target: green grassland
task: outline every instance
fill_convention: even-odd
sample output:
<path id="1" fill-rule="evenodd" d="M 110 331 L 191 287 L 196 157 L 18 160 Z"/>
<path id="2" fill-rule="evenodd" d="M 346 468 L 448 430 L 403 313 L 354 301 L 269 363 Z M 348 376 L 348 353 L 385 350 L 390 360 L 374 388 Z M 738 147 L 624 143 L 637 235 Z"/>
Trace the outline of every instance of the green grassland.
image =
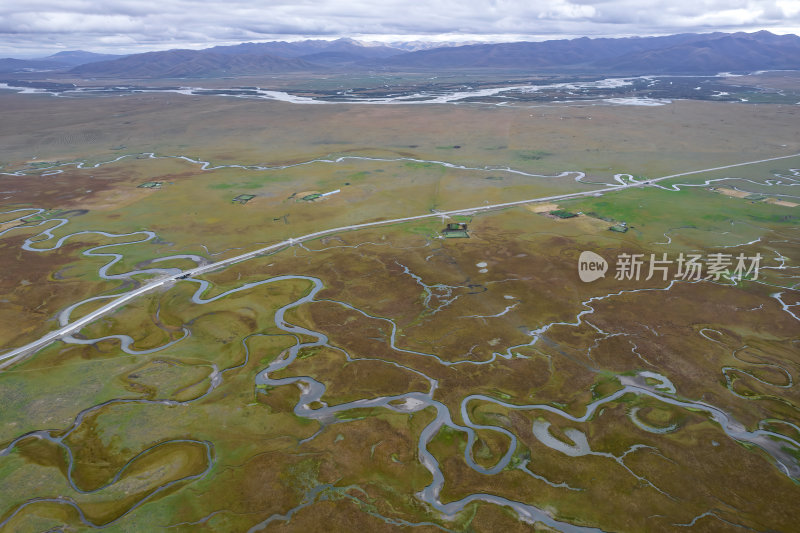
<path id="1" fill-rule="evenodd" d="M 72 475 L 80 487 L 102 487 L 131 458 L 159 443 L 185 438 L 214 443 L 214 463 L 206 476 L 159 495 L 108 528 L 113 531 L 194 522 L 218 510 L 202 527 L 240 529 L 301 504 L 308 491 L 322 485 L 340 510 L 354 506 L 353 523 L 366 523 L 377 516 L 445 524 L 436 514 L 413 503 L 413 494 L 431 481 L 416 457 L 416 440 L 432 414 L 401 415 L 378 409 L 351 412 L 338 424 L 324 428 L 291 413 L 298 396 L 295 386 L 282 386 L 255 395 L 252 379 L 264 365 L 295 341 L 270 323 L 275 309 L 307 292 L 307 283 L 298 281 L 265 286 L 200 307 L 187 301 L 194 286 L 184 281 L 161 294 L 145 298 L 82 330 L 85 337 L 134 332 L 137 350 L 165 343 L 184 324 L 193 336 L 155 354 L 134 357 L 120 353 L 114 340 L 92 347 L 55 345 L 0 376 L 1 390 L 16 391 L 8 404 L 6 439 L 39 427 L 69 428 L 77 405 L 88 407 L 116 398 L 195 400 L 183 405 L 113 403 L 90 412 L 66 441 L 81 464 Z M 547 332 L 547 340 L 514 350 L 525 358 L 499 359 L 486 365 L 446 367 L 434 360 L 387 347 L 386 323 L 326 302 L 305 305 L 286 315 L 287 321 L 323 332 L 356 360 L 347 363 L 339 351 L 314 350 L 274 377 L 311 375 L 329 387 L 323 399 L 331 405 L 359 398 L 427 389 L 417 375 L 390 365 L 397 362 L 439 381 L 436 397 L 457 416 L 462 397 L 476 392 L 515 403 L 552 403 L 580 417 L 588 402 L 618 390 L 618 375 L 651 368 L 647 361 L 669 376 L 684 398 L 700 398 L 722 407 L 752 428 L 763 418 L 797 419 L 795 395 L 765 385 L 763 393 L 783 401 L 743 400 L 727 390 L 720 369 L 727 364 L 751 369 L 730 354 L 741 345 L 761 348 L 762 357 L 794 369 L 799 364 L 791 348 L 793 320 L 761 291 L 709 285 L 698 287 L 676 286 L 668 305 L 659 293 L 634 293 L 597 303 L 590 322 L 602 330 L 626 335 L 604 339 L 593 327 L 556 326 Z M 437 239 L 435 221 L 348 233 L 289 253 L 253 260 L 206 277 L 215 284 L 206 297 L 266 277 L 289 273 L 316 275 L 325 281 L 324 299 L 346 301 L 373 316 L 391 318 L 398 326 L 400 348 L 434 353 L 446 360 L 487 361 L 495 351 L 526 342 L 520 327 L 534 328 L 552 321 L 567 321 L 582 309 L 581 300 L 626 288 L 610 278 L 591 285 L 575 285 L 574 261 L 579 250 L 589 246 L 605 250 L 648 243 L 646 234 L 620 237 L 601 228 L 589 233 L 579 219 L 555 220 L 518 208 L 471 218 L 473 238 L 458 243 Z M 469 411 L 475 423 L 504 426 L 519 436 L 516 466 L 494 476 L 482 476 L 464 465 L 464 433 L 443 431 L 429 444 L 445 475 L 444 502 L 482 491 L 534 503 L 567 521 L 625 530 L 667 526 L 648 517 L 658 513 L 682 523 L 714 506 L 715 499 L 748 501 L 721 516 L 757 527 L 787 527 L 793 515 L 773 512 L 775 501 L 758 495 L 768 485 L 787 510 L 797 487 L 760 453 L 735 444 L 701 414 L 634 397 L 643 421 L 656 426 L 677 423 L 680 429 L 664 436 L 645 434 L 627 419 L 630 398 L 624 397 L 578 428 L 587 433 L 593 450 L 618 456 L 637 443 L 653 447 L 626 456 L 625 465 L 659 489 L 646 484 L 608 457 L 565 458 L 530 436 L 529 425 L 537 414 L 476 402 Z M 70 494 L 61 470 L 42 459 L 54 453 L 18 448 L 4 464 L 4 486 L 17 488 L 2 501 L 22 502 L 42 493 Z M 682 209 L 690 198 L 729 200 L 698 189 L 684 194 L 651 189 L 615 194 L 617 212 L 603 205 L 607 198 L 587 200 L 581 207 L 642 224 L 633 205 L 651 210 L 653 224 L 660 224 L 662 204 L 674 198 Z M 79 523 L 63 507 L 37 503 L 24 508 L 12 524 Z M 497 432 L 480 431 L 472 451 L 477 462 L 490 467 L 505 453 L 509 440 Z M 100 505 L 102 493 L 75 498 L 92 520 L 108 521 L 124 514 L 136 498 Z M 451 286 L 458 299 L 431 313 L 451 296 L 434 291 L 430 301 L 417 281 L 399 271 L 400 262 L 429 285 Z M 733 494 L 727 475 L 729 462 L 748 465 L 748 482 Z M 726 314 L 713 302 L 728 302 L 735 307 L 765 305 L 760 318 Z M 212 363 L 227 371 L 220 386 L 204 397 Z M 731 334 L 722 346 L 701 338 L 698 325 Z M 711 243 L 718 228 L 698 214 L 692 221 Z M 182 448 L 174 444 L 145 461 L 173 461 Z M 785 223 L 756 210 L 764 227 L 779 232 Z M 586 505 L 612 492 L 627 495 L 606 506 Z M 519 469 L 523 463 L 540 477 L 581 490 L 553 487 Z M 496 314 L 510 301 L 519 304 L 501 319 L 464 317 Z M 446 527 L 467 529 L 475 506 Z M 151 478 L 133 495 L 143 496 L 168 478 Z M 195 474 L 208 466 L 199 455 L 185 470 Z M 686 496 L 687 485 L 703 485 L 705 493 Z M 489 272 L 481 275 L 475 266 L 481 259 L 489 263 Z M 772 209 L 766 205 L 743 202 L 743 209 Z M 57 391 L 77 382 L 80 394 Z M 550 415 L 556 432 L 564 421 Z M 643 360 L 630 350 L 633 339 Z M 52 403 L 68 393 L 70 402 Z"/>
<path id="2" fill-rule="evenodd" d="M 732 524 L 759 530 L 791 530 L 798 522 L 798 484 L 761 448 L 730 438 L 706 413 L 633 393 L 606 403 L 586 421 L 575 422 L 542 409 L 503 406 L 548 405 L 580 418 L 591 402 L 608 398 L 641 371 L 659 372 L 675 385 L 675 398 L 715 405 L 751 432 L 762 425 L 793 439 L 800 421 L 800 397 L 792 384 L 800 372 L 797 343 L 798 208 L 734 198 L 697 186 L 674 191 L 650 186 L 561 202 L 541 214 L 525 205 L 453 218 L 469 225 L 470 239 L 441 239 L 446 219 L 432 218 L 335 234 L 201 276 L 211 284 L 204 298 L 280 275 L 313 276 L 325 285 L 314 301 L 288 310 L 284 321 L 326 335 L 329 346 L 305 350 L 273 379 L 307 376 L 324 384 L 326 393 L 311 408 L 391 395 L 428 394 L 449 412 L 455 425 L 482 424 L 469 451 L 465 432 L 442 427 L 427 446 L 444 473 L 443 504 L 482 492 L 537 506 L 559 520 L 614 531 L 668 530 L 696 519 L 695 530 Z M 652 177 L 791 153 L 787 140 L 800 138 L 794 109 L 685 102 L 659 108 L 597 108 L 591 121 L 560 120 L 587 109 L 514 109 L 474 106 L 298 106 L 278 103 L 157 95 L 75 101 L 0 95 L 15 102 L 0 132 L 9 141 L 2 157 L 14 171 L 31 159 L 107 161 L 122 154 L 108 147 L 123 145 L 132 154 L 184 155 L 217 164 L 276 165 L 351 155 L 374 159 L 319 162 L 270 170 L 227 168 L 206 171 L 185 160 L 127 158 L 95 168 L 0 177 L 17 196 L 2 203 L 4 210 L 30 205 L 55 210 L 88 209 L 53 234 L 98 230 L 119 234 L 153 230 L 158 239 L 105 249 L 123 255 L 110 274 L 155 266 L 191 268 L 187 258 L 149 264 L 149 260 L 174 254 L 195 254 L 215 260 L 329 227 L 595 189 L 570 177 L 531 177 L 502 171 L 505 166 L 544 176 L 579 170 L 597 184 L 623 172 Z M 109 531 L 244 531 L 278 514 L 268 529 L 397 530 L 510 531 L 527 526 L 503 506 L 472 502 L 453 517 L 444 517 L 417 496 L 434 478 L 419 458 L 419 438 L 436 415 L 433 408 L 403 413 L 383 408 L 349 409 L 324 424 L 294 413 L 302 393 L 295 383 L 255 387 L 257 375 L 308 335 L 287 334 L 274 322 L 277 310 L 309 293 L 311 282 L 297 279 L 264 284 L 198 306 L 190 301 L 198 284 L 181 280 L 148 294 L 81 329 L 77 338 L 129 335 L 138 354 L 124 353 L 117 338 L 81 345 L 60 340 L 0 373 L 0 448 L 33 431 L 47 431 L 51 440 L 27 436 L 0 456 L 0 520 L 3 531 L 86 530 L 80 517 Z M 132 287 L 97 275 L 108 259 L 81 255 L 89 247 L 124 242 L 127 238 L 79 235 L 57 250 L 37 253 L 19 247 L 45 225 L 2 234 L 2 348 L 19 346 L 56 327 L 55 313 L 82 299 Z M 614 279 L 614 258 L 618 253 L 666 254 L 722 252 L 763 256 L 760 280 L 681 282 Z M 795 159 L 665 180 L 662 186 L 735 176 L 758 182 L 712 183 L 767 194 L 792 194 L 793 187 L 770 185 L 765 181 L 798 166 Z M 545 444 L 530 430 L 535 422 L 548 421 L 552 437 L 569 446 L 571 430 L 583 432 L 592 453 L 571 457 Z M 610 262 L 607 276 L 589 284 L 578 280 L 578 256 L 589 249 Z M 106 146 L 62 142 L 75 128 L 101 131 Z M 488 469 L 510 451 L 514 458 L 502 472 L 487 476 L 469 467 L 464 453 Z M 297 202 L 298 196 L 342 190 L 313 202 Z M 102 303 L 91 302 L 73 311 L 73 321 Z M 136 188 L 152 179 L 164 182 L 158 191 Z M 563 220 L 545 214 L 561 210 L 582 215 Z M 240 194 L 256 195 L 244 206 L 231 201 Z M 631 229 L 623 234 L 607 229 L 622 221 Z M 487 397 L 462 404 L 473 393 Z M 435 161 L 478 168 L 451 168 Z"/>

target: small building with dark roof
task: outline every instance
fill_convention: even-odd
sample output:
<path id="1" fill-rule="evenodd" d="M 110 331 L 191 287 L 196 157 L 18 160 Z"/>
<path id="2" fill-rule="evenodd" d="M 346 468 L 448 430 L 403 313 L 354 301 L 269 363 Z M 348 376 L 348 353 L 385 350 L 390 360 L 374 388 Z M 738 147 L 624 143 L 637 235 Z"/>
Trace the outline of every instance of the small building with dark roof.
<path id="1" fill-rule="evenodd" d="M 446 228 L 441 232 L 444 237 L 449 238 L 469 238 L 469 234 L 467 228 L 467 223 L 448 223 Z"/>

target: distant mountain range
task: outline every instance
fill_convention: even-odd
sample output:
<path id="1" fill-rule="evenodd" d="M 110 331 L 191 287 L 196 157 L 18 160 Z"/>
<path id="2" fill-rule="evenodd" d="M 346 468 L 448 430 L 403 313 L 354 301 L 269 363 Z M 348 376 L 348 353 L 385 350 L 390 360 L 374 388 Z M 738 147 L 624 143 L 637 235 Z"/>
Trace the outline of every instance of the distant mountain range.
<path id="1" fill-rule="evenodd" d="M 110 56 L 79 51 L 65 52 L 34 60 L 0 59 L 0 72 L 58 71 L 83 77 L 102 78 L 169 78 L 239 76 L 291 72 L 333 72 L 345 70 L 396 70 L 499 69 L 547 72 L 690 74 L 713 74 L 725 71 L 737 72 L 777 69 L 800 70 L 800 37 L 793 35 L 777 35 L 763 31 L 754 33 L 681 34 L 661 37 L 579 39 L 431 47 L 420 43 L 395 43 L 391 46 L 345 39 L 331 41 L 313 40 L 294 42 L 245 43 L 231 46 L 218 46 L 202 50 L 172 50 L 121 56 Z"/>
<path id="2" fill-rule="evenodd" d="M 0 73 L 19 72 L 32 72 L 66 70 L 81 65 L 99 61 L 106 61 L 124 57 L 120 55 L 100 54 L 79 50 L 61 52 L 45 57 L 25 60 L 10 58 L 0 58 Z"/>
<path id="3" fill-rule="evenodd" d="M 319 66 L 300 59 L 279 57 L 275 55 L 260 53 L 224 53 L 210 49 L 204 50 L 175 50 L 137 54 L 107 61 L 89 63 L 73 68 L 69 72 L 83 77 L 124 78 L 161 78 L 212 77 L 254 75 L 268 73 L 318 70 Z"/>
<path id="4" fill-rule="evenodd" d="M 284 58 L 297 58 L 308 60 L 315 57 L 322 58 L 320 62 L 327 63 L 326 57 L 348 56 L 350 61 L 360 61 L 368 59 L 381 59 L 404 53 L 404 50 L 379 44 L 370 44 L 357 41 L 352 39 L 343 38 L 332 41 L 320 40 L 309 40 L 294 42 L 287 42 L 279 41 L 259 43 L 246 43 L 229 46 L 218 46 L 206 50 L 231 55 L 254 55 L 267 54 Z M 334 59 L 337 63 L 340 59 Z"/>
<path id="5" fill-rule="evenodd" d="M 405 68 L 496 68 L 556 71 L 566 69 L 572 71 L 628 73 L 662 73 L 711 74 L 726 71 L 745 71 L 775 69 L 800 69 L 800 37 L 793 35 L 778 36 L 768 32 L 749 33 L 682 34 L 662 37 L 580 39 L 490 44 L 438 48 L 399 55 L 388 59 L 384 65 Z"/>

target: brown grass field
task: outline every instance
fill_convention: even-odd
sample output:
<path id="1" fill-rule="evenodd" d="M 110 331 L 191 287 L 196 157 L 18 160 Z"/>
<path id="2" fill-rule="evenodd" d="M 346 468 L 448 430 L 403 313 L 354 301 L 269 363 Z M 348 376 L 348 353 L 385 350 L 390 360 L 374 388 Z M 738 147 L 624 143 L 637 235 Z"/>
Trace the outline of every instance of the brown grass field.
<path id="1" fill-rule="evenodd" d="M 310 377 L 326 387 L 313 409 L 366 399 L 427 393 L 460 425 L 481 424 L 470 451 L 466 433 L 443 426 L 426 445 L 443 472 L 442 504 L 482 492 L 537 507 L 562 522 L 609 531 L 726 531 L 736 527 L 790 532 L 798 522 L 798 477 L 785 473 L 778 460 L 797 468 L 800 450 L 784 439 L 778 452 L 732 437 L 702 409 L 676 406 L 663 398 L 715 406 L 748 431 L 766 429 L 795 440 L 800 438 L 797 269 L 800 264 L 800 217 L 790 176 L 800 167 L 800 157 L 672 179 L 662 185 L 725 180 L 678 191 L 649 187 L 462 216 L 379 226 L 327 236 L 201 276 L 211 284 L 204 298 L 280 275 L 312 276 L 325 285 L 312 301 L 287 310 L 284 321 L 327 336 L 327 346 L 302 349 L 296 360 L 270 378 Z M 3 93 L 0 132 L 0 211 L 34 207 L 50 211 L 21 223 L 12 212 L 0 218 L 0 354 L 58 328 L 57 313 L 86 298 L 126 291 L 156 274 L 104 280 L 97 271 L 112 258 L 83 255 L 87 250 L 121 255 L 110 276 L 148 268 L 192 268 L 189 258 L 153 259 L 191 253 L 212 261 L 331 227 L 594 189 L 621 173 L 652 178 L 800 152 L 798 106 L 679 101 L 663 106 L 501 107 L 481 105 L 299 105 L 223 97 L 156 94 L 71 99 Z M 125 352 L 116 338 L 77 345 L 59 340 L 0 372 L 0 531 L 85 530 L 104 525 L 107 531 L 244 531 L 270 519 L 266 531 L 397 531 L 548 531 L 542 523 L 526 524 L 508 507 L 477 501 L 448 518 L 418 496 L 434 479 L 419 457 L 419 438 L 437 415 L 432 407 L 404 413 L 380 407 L 350 408 L 325 423 L 295 413 L 302 394 L 295 384 L 255 387 L 256 376 L 310 336 L 289 334 L 275 322 L 276 311 L 309 293 L 311 282 L 297 279 L 256 286 L 198 306 L 190 300 L 198 284 L 178 280 L 83 327 L 76 339 L 130 335 L 134 352 Z M 614 257 L 621 254 L 743 253 L 763 256 L 759 280 L 679 282 L 614 279 Z M 525 405 L 546 405 L 578 419 L 592 402 L 611 396 L 642 371 L 667 377 L 677 392 L 656 397 L 630 393 L 607 402 L 585 421 Z M 571 457 L 537 438 L 531 428 L 545 421 L 553 438 L 570 447 L 573 429 L 585 435 L 591 453 Z M 607 276 L 589 284 L 577 279 L 578 255 L 592 249 L 611 263 Z M 133 238 L 86 233 L 70 237 L 59 249 L 38 252 L 21 249 L 27 238 L 40 250 L 75 232 L 152 233 L 157 237 L 135 244 L 121 244 Z M 344 156 L 368 157 L 267 169 L 237 168 L 201 169 L 199 164 L 168 156 L 183 156 L 217 165 L 283 166 Z M 439 232 L 451 220 L 468 223 L 470 239 L 444 239 Z M 464 452 L 489 469 L 511 451 L 509 466 L 489 476 L 469 467 Z M 301 201 L 303 194 L 341 190 L 321 201 Z M 564 220 L 546 215 L 558 208 L 582 215 Z M 102 304 L 102 300 L 75 309 L 72 321 Z M 749 193 L 766 194 L 775 201 L 748 202 Z M 158 190 L 136 188 L 147 180 L 164 182 Z M 231 201 L 239 194 L 256 195 L 244 206 Z M 61 174 L 36 167 L 51 161 Z M 626 234 L 607 230 L 625 221 Z M 583 182 L 561 172 L 585 172 Z M 507 173 L 505 167 L 544 177 Z"/>

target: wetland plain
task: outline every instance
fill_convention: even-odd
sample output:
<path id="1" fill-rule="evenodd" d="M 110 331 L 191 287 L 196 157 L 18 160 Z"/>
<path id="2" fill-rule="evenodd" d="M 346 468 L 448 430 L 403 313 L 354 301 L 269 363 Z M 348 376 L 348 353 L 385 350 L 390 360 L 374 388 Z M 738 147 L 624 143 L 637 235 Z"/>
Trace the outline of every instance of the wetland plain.
<path id="1" fill-rule="evenodd" d="M 656 89 L 638 81 L 621 88 L 592 85 L 583 99 L 562 103 L 565 86 L 500 105 L 488 96 L 437 103 L 296 102 L 186 91 L 73 96 L 0 91 L 3 120 L 0 130 L 0 364 L 0 531 L 90 530 L 125 531 L 295 531 L 299 529 L 451 531 L 561 531 L 792 530 L 800 519 L 800 401 L 796 385 L 800 369 L 800 193 L 800 106 L 777 99 L 713 99 L 721 84 L 736 83 L 741 92 L 796 94 L 797 77 L 774 73 L 712 80 L 703 98 L 636 93 Z M 619 254 L 760 255 L 759 275 L 696 280 L 670 279 L 617 279 L 613 272 Z M 156 280 L 166 281 L 48 345 L 15 358 L 2 357 Z M 340 81 L 286 77 L 270 87 L 302 98 L 331 98 Z M 588 249 L 609 260 L 611 271 L 593 283 L 580 282 L 577 258 Z M 466 223 L 470 238 L 446 239 L 441 232 L 448 222 Z M 396 80 L 399 94 L 419 94 L 419 74 Z M 212 264 L 273 245 L 275 249 L 215 269 Z M 461 79 L 425 91 L 446 94 L 464 90 Z M 501 78 L 487 89 L 537 81 Z M 349 228 L 310 239 L 303 236 L 334 228 Z"/>

